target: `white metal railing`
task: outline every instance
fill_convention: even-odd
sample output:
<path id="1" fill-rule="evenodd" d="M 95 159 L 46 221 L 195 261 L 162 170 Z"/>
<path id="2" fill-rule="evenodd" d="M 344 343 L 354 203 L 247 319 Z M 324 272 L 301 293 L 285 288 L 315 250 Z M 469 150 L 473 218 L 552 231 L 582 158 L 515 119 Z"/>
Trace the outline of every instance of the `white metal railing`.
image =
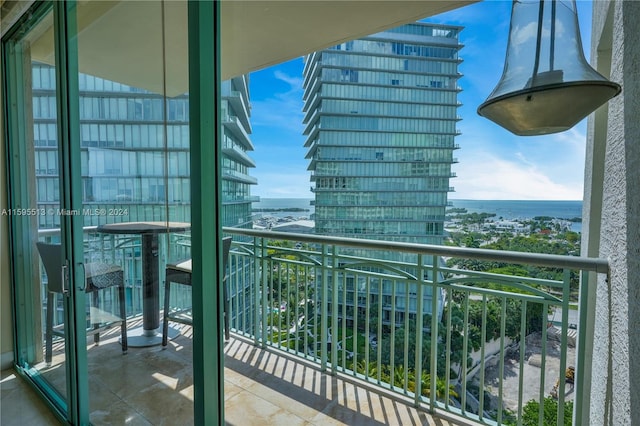
<path id="1" fill-rule="evenodd" d="M 594 336 L 584 333 L 589 314 L 585 301 L 589 299 L 588 274 L 608 274 L 608 262 L 601 259 L 428 245 L 231 228 L 224 228 L 225 233 L 234 237 L 228 271 L 229 317 L 233 331 L 252 339 L 256 345 L 278 349 L 316 363 L 324 370 L 348 375 L 409 398 L 433 412 L 449 412 L 483 424 L 521 424 L 524 406 L 530 398 L 541 401 L 553 393 L 558 403 L 557 424 L 563 424 L 565 400 L 574 399 L 574 411 L 584 410 L 587 394 L 582 377 L 591 373 L 586 350 Z M 99 259 L 121 264 L 125 270 L 128 316 L 142 313 L 140 241 L 138 237 L 97 234 L 94 226 L 85 228 L 85 254 L 87 261 Z M 190 257 L 190 235 L 186 234 L 167 235 L 160 245 L 161 271 L 165 263 Z M 490 261 L 502 266 L 533 265 L 547 268 L 547 278 L 526 277 L 517 266 L 510 270 L 517 275 L 473 271 L 473 260 Z M 178 288 L 171 298 L 174 309 L 189 306 L 192 293 Z M 468 259 L 469 268 L 448 267 L 443 259 Z M 574 366 L 575 384 L 567 383 L 564 372 Z M 41 240 L 53 239 L 60 231 L 40 231 Z M 559 319 L 550 327 L 549 312 L 559 313 Z M 569 320 L 569 312 L 577 306 L 578 320 Z M 542 424 L 544 404 L 540 404 L 539 415 Z M 117 306 L 102 306 L 115 312 Z"/>
<path id="2" fill-rule="evenodd" d="M 581 409 L 585 394 L 581 377 L 587 373 L 585 347 L 593 336 L 585 335 L 587 312 L 585 306 L 578 306 L 580 316 L 575 330 L 569 320 L 569 311 L 580 302 L 587 300 L 586 274 L 608 272 L 608 263 L 601 259 L 463 248 L 264 231 L 224 228 L 224 232 L 246 241 L 233 243 L 230 265 L 243 265 L 243 273 L 237 273 L 230 281 L 232 329 L 253 339 L 256 345 L 273 347 L 318 363 L 322 369 L 355 377 L 410 398 L 434 412 L 439 410 L 456 414 L 483 424 L 521 424 L 524 406 L 530 398 L 540 401 L 552 394 L 558 401 L 557 424 L 564 424 L 565 400 L 574 398 L 576 410 Z M 533 265 L 548 268 L 549 278 L 540 278 L 475 271 L 445 266 L 443 258 L 459 258 L 489 261 L 504 265 Z M 550 311 L 560 311 L 560 320 L 550 327 Z M 573 367 L 574 382 L 565 380 L 565 373 Z M 539 417 L 542 425 L 544 404 L 540 404 Z"/>

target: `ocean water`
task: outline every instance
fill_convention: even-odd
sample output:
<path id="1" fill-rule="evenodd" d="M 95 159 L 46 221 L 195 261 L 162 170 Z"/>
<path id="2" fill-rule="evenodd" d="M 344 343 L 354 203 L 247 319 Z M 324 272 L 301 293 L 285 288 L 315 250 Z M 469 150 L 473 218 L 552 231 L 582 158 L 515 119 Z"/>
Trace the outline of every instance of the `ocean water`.
<path id="1" fill-rule="evenodd" d="M 548 216 L 557 218 L 568 219 L 582 217 L 582 201 L 543 201 L 537 200 L 533 201 L 527 200 L 454 200 L 450 200 L 454 208 L 465 208 L 470 213 L 496 213 L 496 219 L 528 219 L 538 216 Z M 308 209 L 308 211 L 301 212 L 295 211 L 268 212 L 258 213 L 266 216 L 284 217 L 288 216 L 299 217 L 303 216 L 310 217 L 314 212 L 314 206 L 310 204 L 311 199 L 301 198 L 262 198 L 260 202 L 253 203 L 253 208 L 267 208 L 278 209 L 297 208 Z M 572 224 L 572 229 L 577 232 L 581 232 L 581 223 L 576 222 Z"/>
<path id="2" fill-rule="evenodd" d="M 496 218 L 513 219 L 521 219 L 532 218 L 538 216 L 546 216 L 558 218 L 569 219 L 577 217 L 582 217 L 582 201 L 550 201 L 508 200 L 450 200 L 455 208 L 465 208 L 470 213 L 496 213 Z"/>
<path id="3" fill-rule="evenodd" d="M 289 216 L 298 217 L 310 217 L 314 212 L 314 206 L 310 204 L 313 199 L 299 198 L 261 198 L 260 202 L 253 203 L 251 208 L 258 209 L 286 209 L 290 208 L 301 209 L 306 209 L 309 211 L 293 211 L 287 210 L 275 212 L 257 212 L 255 213 L 262 216 L 283 217 Z"/>
<path id="4" fill-rule="evenodd" d="M 575 201 L 537 200 L 533 201 L 529 200 L 449 200 L 453 203 L 453 208 L 465 208 L 470 213 L 496 213 L 495 219 L 528 219 L 539 216 L 546 216 L 563 219 L 582 218 L 582 201 Z M 574 232 L 581 232 L 582 228 L 582 222 L 573 222 L 571 228 Z"/>

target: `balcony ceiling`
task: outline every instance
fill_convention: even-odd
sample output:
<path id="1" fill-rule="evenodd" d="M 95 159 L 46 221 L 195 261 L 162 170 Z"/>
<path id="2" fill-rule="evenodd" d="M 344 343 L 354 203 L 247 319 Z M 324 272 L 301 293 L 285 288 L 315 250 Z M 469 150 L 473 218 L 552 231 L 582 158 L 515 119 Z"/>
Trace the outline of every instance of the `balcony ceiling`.
<path id="1" fill-rule="evenodd" d="M 222 72 L 225 79 L 269 66 L 349 40 L 361 37 L 466 5 L 478 1 L 372 1 L 368 0 L 332 1 L 226 1 L 222 3 Z"/>
<path id="2" fill-rule="evenodd" d="M 368 0 L 332 1 L 303 0 L 299 1 L 230 1 L 221 2 L 221 33 L 222 79 L 227 79 L 285 61 L 351 39 L 357 38 L 473 3 L 478 0 L 426 1 L 372 1 Z M 187 64 L 187 1 L 165 1 L 164 48 L 166 63 L 163 67 L 162 11 L 160 2 L 135 1 L 93 2 L 81 2 L 78 10 L 79 34 L 79 67 L 82 72 L 159 93 L 165 90 L 168 96 L 174 96 L 187 92 L 188 85 Z M 47 63 L 52 63 L 53 32 L 49 30 L 32 39 L 32 53 L 35 58 Z"/>

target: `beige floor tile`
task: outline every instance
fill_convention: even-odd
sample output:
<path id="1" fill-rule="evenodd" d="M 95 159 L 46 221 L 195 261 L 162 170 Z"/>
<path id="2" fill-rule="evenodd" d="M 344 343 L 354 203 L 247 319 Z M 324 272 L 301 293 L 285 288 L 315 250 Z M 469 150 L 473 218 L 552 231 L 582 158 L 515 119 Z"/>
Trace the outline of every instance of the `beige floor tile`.
<path id="1" fill-rule="evenodd" d="M 288 425 L 286 426 L 306 425 L 308 422 L 285 409 L 266 400 L 248 391 L 243 391 L 228 399 L 225 404 L 225 419 L 227 426 L 235 425 L 240 426 Z"/>
<path id="2" fill-rule="evenodd" d="M 104 409 L 99 410 L 95 410 L 90 413 L 90 420 L 93 425 L 117 426 L 123 425 L 132 426 L 150 426 L 152 424 L 126 402 L 120 400 L 109 406 Z"/>
<path id="3" fill-rule="evenodd" d="M 437 420 L 429 423 L 430 416 L 406 404 L 382 396 L 372 388 L 354 384 L 344 378 L 320 372 L 317 365 L 296 360 L 292 355 L 261 349 L 243 339 L 235 338 L 225 344 L 225 410 L 227 426 L 277 425 L 419 425 L 423 424 L 448 425 L 452 423 Z M 122 356 L 116 335 L 106 336 L 98 346 L 89 345 L 88 354 L 90 385 L 91 420 L 94 425 L 188 425 L 193 423 L 193 406 L 194 394 L 190 331 L 188 329 L 164 349 L 160 346 L 148 348 L 130 348 L 127 355 Z M 57 424 L 54 418 L 29 388 L 21 388 L 18 381 L 5 381 L 3 374 L 2 391 L 2 425 L 44 425 Z M 64 383 L 64 365 L 55 365 L 44 374 L 50 381 Z"/>
<path id="4" fill-rule="evenodd" d="M 21 426 L 25 425 L 34 426 L 45 426 L 60 425 L 61 423 L 49 410 L 36 394 L 23 380 L 10 370 L 2 371 L 0 386 L 1 391 L 0 410 L 0 423 L 4 426 Z"/>
<path id="5" fill-rule="evenodd" d="M 126 399 L 126 402 L 154 425 L 187 425 L 193 423 L 193 398 L 171 390 L 164 383 L 159 383 L 141 390 Z"/>

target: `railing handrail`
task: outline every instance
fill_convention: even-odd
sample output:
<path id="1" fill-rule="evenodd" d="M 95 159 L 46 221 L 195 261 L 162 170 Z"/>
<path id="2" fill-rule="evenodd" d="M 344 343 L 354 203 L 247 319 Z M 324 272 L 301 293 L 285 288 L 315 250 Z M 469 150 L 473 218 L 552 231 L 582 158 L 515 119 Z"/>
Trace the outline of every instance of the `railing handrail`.
<path id="1" fill-rule="evenodd" d="M 223 232 L 230 234 L 263 238 L 291 240 L 300 242 L 337 245 L 375 250 L 387 250 L 392 249 L 397 251 L 449 257 L 464 257 L 489 261 L 499 261 L 511 263 L 586 270 L 605 274 L 609 273 L 609 263 L 606 259 L 585 257 L 508 251 L 474 248 L 435 245 L 389 241 L 385 241 L 307 234 L 224 227 Z"/>
<path id="2" fill-rule="evenodd" d="M 38 229 L 38 236 L 48 236 L 59 235 L 61 230 L 59 229 L 61 228 L 50 228 L 46 229 Z M 84 226 L 83 229 L 83 233 L 86 233 L 95 232 L 98 227 L 99 226 Z"/>
<path id="3" fill-rule="evenodd" d="M 387 250 L 391 248 L 398 251 L 449 257 L 465 257 L 488 261 L 498 261 L 523 264 L 578 269 L 592 271 L 605 274 L 609 273 L 609 262 L 605 259 L 580 256 L 573 256 L 520 252 L 450 246 L 375 240 L 307 234 L 224 227 L 223 231 L 230 234 L 242 235 L 254 237 L 278 239 L 287 239 L 301 242 L 339 245 L 376 250 Z M 60 233 L 60 228 L 38 230 L 38 236 L 45 236 L 56 235 Z M 96 230 L 98 226 L 84 226 L 83 231 L 88 233 Z"/>

